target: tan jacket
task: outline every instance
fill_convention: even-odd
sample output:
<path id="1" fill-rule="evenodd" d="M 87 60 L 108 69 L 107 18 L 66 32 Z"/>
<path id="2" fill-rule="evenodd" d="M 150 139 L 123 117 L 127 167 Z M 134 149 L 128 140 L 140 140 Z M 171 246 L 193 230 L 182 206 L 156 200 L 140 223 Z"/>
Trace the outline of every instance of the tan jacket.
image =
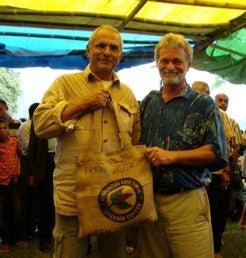
<path id="1" fill-rule="evenodd" d="M 55 81 L 47 91 L 44 96 L 41 103 L 35 111 L 33 118 L 35 130 L 37 136 L 47 138 L 57 137 L 57 141 L 55 161 L 56 165 L 54 176 L 54 199 L 56 211 L 60 214 L 70 216 L 74 216 L 78 215 L 75 194 L 75 157 L 88 149 L 89 141 L 89 135 L 91 127 L 92 112 L 88 112 L 76 120 L 72 120 L 62 123 L 60 118 L 63 110 L 69 102 L 86 96 L 98 88 L 104 87 L 102 82 L 93 75 L 89 66 L 83 72 L 72 74 L 64 75 L 55 80 Z M 140 138 L 140 116 L 138 104 L 131 90 L 125 85 L 119 82 L 118 76 L 114 72 L 114 79 L 112 85 L 109 89 L 112 98 L 115 103 L 120 106 L 120 115 L 124 123 L 124 128 L 128 133 L 131 138 L 133 143 L 138 143 Z M 118 133 L 118 129 L 114 115 L 110 107 L 103 108 L 102 123 L 102 148 L 103 152 L 107 153 L 121 148 L 121 142 Z"/>

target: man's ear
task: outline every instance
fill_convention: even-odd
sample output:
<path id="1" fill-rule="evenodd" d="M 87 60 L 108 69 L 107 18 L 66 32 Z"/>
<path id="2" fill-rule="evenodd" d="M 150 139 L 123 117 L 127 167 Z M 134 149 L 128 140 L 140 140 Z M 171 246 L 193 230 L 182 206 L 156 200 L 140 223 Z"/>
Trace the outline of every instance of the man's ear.
<path id="1" fill-rule="evenodd" d="M 123 52 L 121 52 L 121 54 L 119 58 L 119 62 L 118 63 L 120 62 L 123 56 Z"/>
<path id="2" fill-rule="evenodd" d="M 192 65 L 192 62 L 188 61 L 188 65 L 187 72 L 189 70 Z"/>
<path id="3" fill-rule="evenodd" d="M 90 55 L 90 53 L 89 55 L 90 49 L 90 47 L 87 43 L 86 50 L 86 55 L 88 59 Z"/>

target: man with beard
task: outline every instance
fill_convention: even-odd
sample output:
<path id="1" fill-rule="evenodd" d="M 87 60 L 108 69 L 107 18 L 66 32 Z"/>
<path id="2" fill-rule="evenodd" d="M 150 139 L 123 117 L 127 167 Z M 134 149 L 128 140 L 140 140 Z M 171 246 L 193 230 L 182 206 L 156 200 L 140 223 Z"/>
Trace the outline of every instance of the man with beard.
<path id="1" fill-rule="evenodd" d="M 170 33 L 164 36 L 156 46 L 155 51 L 156 64 L 163 82 L 159 92 L 151 93 L 151 98 L 147 97 L 141 102 L 142 116 L 142 142 L 150 147 L 146 154 L 146 158 L 152 166 L 154 181 L 154 197 L 159 219 L 156 222 L 144 225 L 141 232 L 142 256 L 147 258 L 174 257 L 210 258 L 214 256 L 210 214 L 208 198 L 204 186 L 211 182 L 211 170 L 217 170 L 226 166 L 227 160 L 226 142 L 222 122 L 217 108 L 211 97 L 193 91 L 186 82 L 185 77 L 191 65 L 193 53 L 192 48 L 183 36 Z"/>

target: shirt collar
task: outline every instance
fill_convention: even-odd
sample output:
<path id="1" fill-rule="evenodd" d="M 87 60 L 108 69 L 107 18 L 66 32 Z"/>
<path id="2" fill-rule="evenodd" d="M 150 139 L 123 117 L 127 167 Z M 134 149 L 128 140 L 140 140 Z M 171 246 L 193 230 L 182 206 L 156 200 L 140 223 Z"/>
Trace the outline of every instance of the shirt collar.
<path id="1" fill-rule="evenodd" d="M 90 63 L 89 66 L 88 64 L 84 71 L 86 75 L 85 75 L 87 79 L 88 83 L 91 80 L 97 80 L 102 81 L 91 71 L 90 67 Z M 113 75 L 112 86 L 116 86 L 120 87 L 120 81 L 118 76 L 113 70 Z"/>
<path id="2" fill-rule="evenodd" d="M 188 85 L 190 84 L 186 84 L 186 88 L 179 93 L 176 97 L 182 97 L 188 100 L 189 99 L 193 96 L 192 95 L 193 92 L 190 86 Z"/>
<path id="3" fill-rule="evenodd" d="M 185 89 L 180 92 L 175 98 L 181 97 L 188 100 L 189 99 L 192 97 L 193 92 L 189 84 L 186 83 L 186 85 Z M 159 95 L 162 96 L 162 92 L 161 94 L 162 89 L 162 87 L 159 92 Z"/>

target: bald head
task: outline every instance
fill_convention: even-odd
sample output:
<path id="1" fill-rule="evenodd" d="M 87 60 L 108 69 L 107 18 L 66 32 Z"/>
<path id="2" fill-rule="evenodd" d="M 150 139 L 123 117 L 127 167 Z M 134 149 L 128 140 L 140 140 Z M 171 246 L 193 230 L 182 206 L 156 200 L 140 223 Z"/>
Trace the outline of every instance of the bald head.
<path id="1" fill-rule="evenodd" d="M 228 107 L 229 102 L 229 98 L 226 94 L 222 93 L 218 94 L 215 97 L 215 99 L 216 105 L 224 111 L 226 111 Z"/>
<path id="2" fill-rule="evenodd" d="M 210 95 L 210 92 L 208 84 L 202 81 L 195 81 L 192 85 L 192 89 L 197 92 L 203 93 L 207 95 Z"/>

